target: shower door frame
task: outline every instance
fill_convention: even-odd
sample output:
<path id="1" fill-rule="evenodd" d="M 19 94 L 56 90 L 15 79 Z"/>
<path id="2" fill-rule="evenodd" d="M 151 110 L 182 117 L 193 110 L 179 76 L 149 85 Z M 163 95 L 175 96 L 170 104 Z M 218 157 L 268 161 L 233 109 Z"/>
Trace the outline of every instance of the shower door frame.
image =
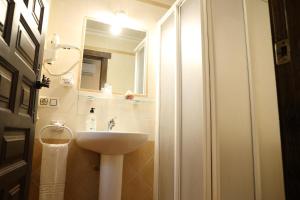
<path id="1" fill-rule="evenodd" d="M 206 50 L 208 51 L 209 74 L 210 94 L 209 98 L 211 111 L 210 113 L 211 139 L 211 164 L 212 176 L 211 181 L 212 193 L 211 200 L 218 200 L 222 199 L 221 188 L 220 171 L 221 167 L 220 162 L 221 162 L 220 155 L 220 142 L 218 138 L 217 127 L 216 104 L 217 100 L 216 93 L 216 62 L 214 45 L 215 43 L 213 23 L 215 15 L 213 12 L 213 0 L 202 0 L 205 1 L 206 11 L 206 18 L 207 38 L 205 38 L 208 43 Z M 251 132 L 252 146 L 253 166 L 254 188 L 254 200 L 262 200 L 261 176 L 259 148 L 258 146 L 257 123 L 254 116 L 255 114 L 254 108 L 255 106 L 253 90 L 254 81 L 252 76 L 251 63 L 249 56 L 249 38 L 247 18 L 246 15 L 247 9 L 245 0 L 242 0 L 243 23 L 245 35 L 245 39 L 244 43 L 246 50 L 245 54 L 246 60 L 246 67 L 248 71 L 247 78 L 248 78 L 249 98 Z"/>
<path id="2" fill-rule="evenodd" d="M 204 172 L 203 172 L 206 176 L 204 182 L 207 186 L 202 198 L 206 200 L 217 200 L 221 199 L 220 158 L 220 144 L 217 131 L 217 127 L 216 86 L 215 51 L 214 46 L 215 42 L 213 24 L 214 17 L 212 0 L 198 0 L 201 1 L 202 33 L 203 50 L 204 84 L 205 91 L 204 95 L 205 113 L 205 136 L 206 146 L 203 155 L 206 160 Z M 253 81 L 251 69 L 251 64 L 247 54 L 249 54 L 249 46 L 247 24 L 245 16 L 243 16 L 245 36 L 245 41 L 244 45 L 246 46 L 245 56 L 247 59 L 246 63 L 248 72 L 248 83 L 250 106 L 250 116 L 253 161 L 253 168 L 255 199 L 260 200 L 262 197 L 261 185 L 260 164 L 258 141 L 256 129 L 257 123 L 254 117 L 254 112 Z M 181 82 L 179 81 L 181 76 L 181 64 L 180 39 L 180 8 L 187 0 L 177 0 L 175 3 L 162 18 L 158 24 L 159 33 L 161 33 L 160 27 L 171 14 L 175 13 L 176 29 L 177 38 L 176 41 L 177 45 L 176 92 L 176 111 L 181 110 Z M 174 200 L 181 200 L 180 195 L 181 185 L 180 183 L 181 167 L 180 163 L 181 159 L 181 123 L 176 123 L 175 142 L 175 163 L 174 161 L 175 168 L 174 179 L 175 177 L 174 190 Z M 160 81 L 157 77 L 158 85 L 156 99 L 158 104 L 156 111 L 156 122 L 155 155 L 155 170 L 154 193 L 154 199 L 158 200 L 158 187 L 159 189 L 158 181 L 159 172 L 158 174 L 159 159 L 159 101 Z M 176 112 L 176 122 L 181 122 L 181 112 Z M 246 10 L 245 5 L 245 0 L 242 1 L 243 7 L 243 15 L 245 15 Z M 158 68 L 157 73 L 158 78 L 160 74 Z M 160 48 L 158 53 L 160 56 Z"/>
<path id="3" fill-rule="evenodd" d="M 197 0 L 201 2 L 201 8 L 199 11 L 201 14 L 202 50 L 203 82 L 204 96 L 203 100 L 204 108 L 204 122 L 203 135 L 204 143 L 203 152 L 204 164 L 202 173 L 204 178 L 203 183 L 203 192 L 202 200 L 211 200 L 213 196 L 212 185 L 213 181 L 212 164 L 212 143 L 211 102 L 212 98 L 211 93 L 210 69 L 209 42 L 208 16 L 207 7 L 207 0 Z M 176 106 L 175 111 L 175 128 L 174 171 L 174 200 L 181 200 L 181 141 L 182 136 L 181 131 L 182 114 L 181 113 L 181 91 L 182 85 L 181 81 L 182 73 L 181 59 L 180 22 L 180 11 L 181 7 L 187 0 L 177 0 L 167 12 L 159 21 L 157 26 L 159 34 L 159 38 L 161 39 L 161 26 L 173 13 L 175 17 L 176 33 L 176 75 L 175 80 L 176 90 L 175 94 L 176 98 L 175 103 Z M 154 200 L 159 200 L 159 176 L 159 132 L 160 122 L 159 118 L 160 108 L 160 62 L 161 48 L 158 48 L 159 63 L 156 75 L 157 84 L 156 97 L 157 104 L 156 109 L 156 118 L 155 153 L 154 188 Z"/>

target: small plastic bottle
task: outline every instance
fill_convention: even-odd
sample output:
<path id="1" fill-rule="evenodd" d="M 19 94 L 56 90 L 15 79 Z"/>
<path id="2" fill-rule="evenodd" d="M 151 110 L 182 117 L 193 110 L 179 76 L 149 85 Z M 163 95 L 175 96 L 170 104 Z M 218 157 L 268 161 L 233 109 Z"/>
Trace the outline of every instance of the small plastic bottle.
<path id="1" fill-rule="evenodd" d="M 95 108 L 91 108 L 90 111 L 90 112 L 87 118 L 86 125 L 86 130 L 89 131 L 96 131 L 96 119 Z"/>

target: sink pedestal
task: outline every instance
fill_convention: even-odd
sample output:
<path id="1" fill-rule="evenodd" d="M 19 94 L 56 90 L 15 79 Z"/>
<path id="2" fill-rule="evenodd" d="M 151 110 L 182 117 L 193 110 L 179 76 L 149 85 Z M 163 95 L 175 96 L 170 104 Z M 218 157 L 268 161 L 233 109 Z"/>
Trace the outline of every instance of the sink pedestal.
<path id="1" fill-rule="evenodd" d="M 100 169 L 99 192 L 99 200 L 121 200 L 122 182 L 123 160 L 124 154 L 135 151 L 146 142 L 148 138 L 148 134 L 135 133 L 125 132 L 101 131 L 81 131 L 77 133 L 76 140 L 79 146 L 85 149 L 93 151 L 101 155 Z"/>
<path id="2" fill-rule="evenodd" d="M 121 200 L 122 183 L 123 161 L 124 156 L 122 155 L 103 155 L 102 153 L 101 157 L 100 166 L 100 173 L 99 194 L 99 200 Z"/>

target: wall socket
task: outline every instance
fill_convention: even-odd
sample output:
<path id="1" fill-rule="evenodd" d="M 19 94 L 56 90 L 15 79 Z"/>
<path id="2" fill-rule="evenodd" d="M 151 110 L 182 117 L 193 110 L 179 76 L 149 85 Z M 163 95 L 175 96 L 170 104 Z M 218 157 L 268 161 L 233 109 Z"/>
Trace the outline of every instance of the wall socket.
<path id="1" fill-rule="evenodd" d="M 39 107 L 48 107 L 55 108 L 59 107 L 59 98 L 57 97 L 52 97 L 40 96 L 39 99 Z"/>
<path id="2" fill-rule="evenodd" d="M 49 103 L 49 101 L 48 97 L 43 96 L 39 96 L 39 102 L 38 103 L 39 107 L 47 107 Z"/>

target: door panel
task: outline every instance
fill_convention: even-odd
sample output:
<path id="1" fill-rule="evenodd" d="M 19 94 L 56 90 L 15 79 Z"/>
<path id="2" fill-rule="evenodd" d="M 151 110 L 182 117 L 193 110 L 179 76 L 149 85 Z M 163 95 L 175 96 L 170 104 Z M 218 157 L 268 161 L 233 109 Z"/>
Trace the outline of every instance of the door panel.
<path id="1" fill-rule="evenodd" d="M 45 12 L 45 7 L 42 0 L 34 0 L 33 7 L 33 15 L 38 26 L 39 33 L 40 31 L 41 33 L 43 26 L 43 20 Z"/>
<path id="2" fill-rule="evenodd" d="M 213 164 L 213 194 L 217 199 L 226 200 L 254 200 L 256 187 L 254 175 L 255 174 L 254 161 L 253 137 L 250 94 L 246 40 L 243 1 L 229 0 L 212 0 L 211 7 L 211 11 L 212 15 L 211 20 L 211 32 L 209 42 L 212 65 L 211 70 L 212 96 L 212 118 Z"/>
<path id="3" fill-rule="evenodd" d="M 1 33 L 0 38 L 0 199 L 5 200 L 9 199 L 26 200 L 29 187 L 29 181 L 31 170 L 31 161 L 33 145 L 37 91 L 35 87 L 36 80 L 40 80 L 40 68 L 42 60 L 43 52 L 44 38 L 44 34 L 46 30 L 47 18 L 48 13 L 46 0 L 30 0 L 26 1 L 20 0 L 0 0 L 0 24 L 0 29 Z"/>
<path id="4" fill-rule="evenodd" d="M 0 3 L 0 8 L 2 12 L 1 11 L 0 18 L 0 31 L 3 32 L 4 25 L 5 21 L 8 8 L 8 4 L 7 0 L 1 0 Z"/>
<path id="5" fill-rule="evenodd" d="M 26 145 L 28 145 L 30 137 L 30 129 L 19 129 L 7 127 L 4 131 L 1 138 L 1 142 L 0 146 L 1 148 L 0 163 L 1 165 L 6 166 L 12 163 L 18 162 L 21 161 L 26 164 L 27 160 L 28 152 L 26 148 Z"/>
<path id="6" fill-rule="evenodd" d="M 21 86 L 20 104 L 19 113 L 22 113 L 29 116 L 29 117 L 33 117 L 34 110 L 35 96 L 35 88 L 33 87 L 34 83 L 32 83 L 28 80 L 27 79 L 23 79 Z"/>
<path id="7" fill-rule="evenodd" d="M 17 80 L 18 76 L 17 71 L 14 67 L 10 65 L 0 56 L 0 108 L 4 109 L 8 109 L 11 111 L 15 110 L 14 109 L 14 98 L 16 91 L 16 84 L 12 84 L 15 83 L 17 83 Z"/>
<path id="8" fill-rule="evenodd" d="M 161 34 L 160 73 L 160 107 L 159 114 L 160 118 L 159 127 L 159 199 L 161 200 L 174 199 L 174 181 L 175 147 L 175 128 L 176 124 L 175 119 L 175 99 L 176 97 L 175 93 L 176 89 L 175 86 L 176 86 L 175 82 L 177 66 L 176 65 L 176 32 L 175 15 L 176 14 L 172 13 L 161 26 Z"/>
<path id="9" fill-rule="evenodd" d="M 0 7 L 1 11 L 0 18 L 0 33 L 6 43 L 9 44 L 10 42 L 10 38 L 11 34 L 13 17 L 15 8 L 15 2 L 12 0 L 0 0 Z"/>
<path id="10" fill-rule="evenodd" d="M 204 85 L 202 59 L 201 23 L 200 2 L 199 0 L 186 0 L 180 7 L 180 30 L 181 62 L 181 91 L 182 95 L 181 100 L 181 114 L 182 112 L 181 127 L 181 179 L 180 177 L 181 185 L 181 199 L 196 200 L 201 200 L 204 196 L 204 187 L 203 183 L 205 177 L 203 177 L 205 160 L 203 157 L 204 143 L 203 145 L 204 137 L 204 101 Z"/>
<path id="11" fill-rule="evenodd" d="M 37 41 L 31 37 L 29 36 L 33 34 L 29 34 L 24 27 L 22 23 L 21 24 L 18 29 L 16 47 L 17 53 L 22 57 L 23 57 L 26 63 L 33 69 L 34 67 L 35 55 L 38 54 L 39 51 L 38 50 Z M 28 27 L 27 23 L 26 26 Z"/>

